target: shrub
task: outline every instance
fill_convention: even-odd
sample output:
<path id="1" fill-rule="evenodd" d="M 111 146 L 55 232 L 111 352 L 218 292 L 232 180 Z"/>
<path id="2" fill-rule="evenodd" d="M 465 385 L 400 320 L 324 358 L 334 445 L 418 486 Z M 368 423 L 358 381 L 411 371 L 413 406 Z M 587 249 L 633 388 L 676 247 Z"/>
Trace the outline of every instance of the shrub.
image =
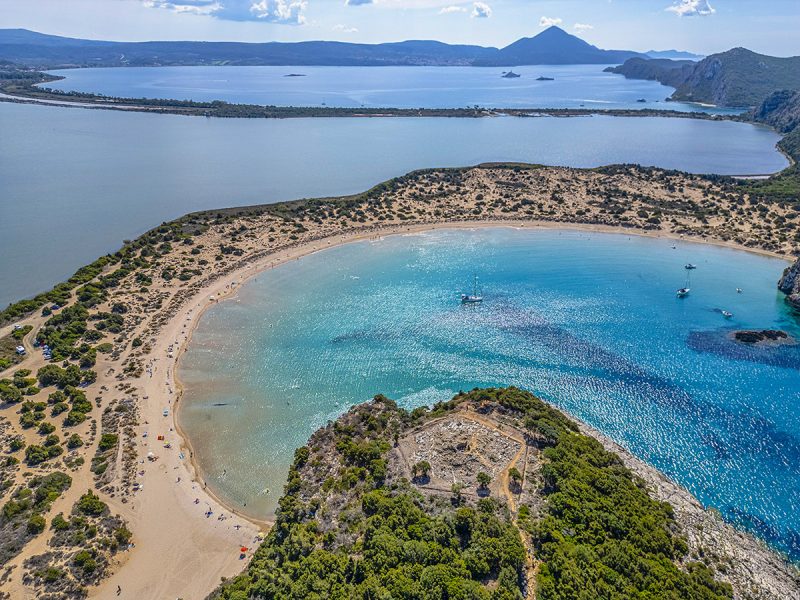
<path id="1" fill-rule="evenodd" d="M 76 504 L 76 508 L 83 514 L 91 516 L 99 516 L 103 514 L 107 511 L 107 505 L 96 495 L 91 490 L 87 490 L 87 493 L 82 496 Z"/>
<path id="2" fill-rule="evenodd" d="M 33 466 L 42 463 L 50 458 L 48 451 L 45 447 L 38 445 L 31 445 L 26 448 L 25 454 L 27 465 Z"/>
<path id="3" fill-rule="evenodd" d="M 55 431 L 55 426 L 48 422 L 43 421 L 39 424 L 38 431 L 39 434 L 46 435 L 50 434 Z"/>
<path id="4" fill-rule="evenodd" d="M 30 517 L 27 523 L 27 531 L 32 534 L 38 534 L 45 530 L 46 523 L 45 519 L 42 515 L 36 514 Z"/>
<path id="5" fill-rule="evenodd" d="M 111 449 L 116 447 L 118 443 L 118 436 L 115 434 L 103 434 L 98 445 L 99 451 L 104 452 Z"/>

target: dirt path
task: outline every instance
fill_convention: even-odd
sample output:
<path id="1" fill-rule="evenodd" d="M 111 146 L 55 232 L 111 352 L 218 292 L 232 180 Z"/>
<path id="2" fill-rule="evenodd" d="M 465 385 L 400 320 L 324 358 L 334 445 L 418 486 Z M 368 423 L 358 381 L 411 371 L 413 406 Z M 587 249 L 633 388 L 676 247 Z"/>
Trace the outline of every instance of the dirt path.
<path id="1" fill-rule="evenodd" d="M 526 570 L 526 582 L 525 591 L 527 600 L 535 600 L 536 578 L 538 566 L 530 540 L 519 525 L 518 520 L 518 497 L 511 491 L 509 473 L 512 468 L 517 466 L 521 460 L 523 461 L 521 489 L 524 485 L 527 462 L 528 444 L 524 437 L 509 428 L 505 428 L 490 420 L 484 418 L 470 411 L 465 411 L 459 414 L 464 417 L 519 443 L 519 449 L 502 471 L 493 489 L 505 497 L 512 516 L 512 521 L 517 529 L 522 543 L 526 551 L 525 556 Z"/>

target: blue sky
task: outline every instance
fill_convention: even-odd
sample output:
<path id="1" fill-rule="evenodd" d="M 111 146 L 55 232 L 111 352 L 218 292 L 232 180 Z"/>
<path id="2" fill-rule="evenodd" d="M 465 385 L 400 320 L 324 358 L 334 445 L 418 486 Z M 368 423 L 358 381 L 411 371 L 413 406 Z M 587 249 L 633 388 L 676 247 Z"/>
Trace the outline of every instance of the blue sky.
<path id="1" fill-rule="evenodd" d="M 129 40 L 174 39 L 250 41 L 287 41 L 322 39 L 373 43 L 409 39 L 435 39 L 447 42 L 502 46 L 524 36 L 534 35 L 550 24 L 556 24 L 600 47 L 639 50 L 678 48 L 705 54 L 740 46 L 775 55 L 800 55 L 800 0 L 491 0 L 460 2 L 452 0 L 0 0 L 0 27 L 22 27 L 53 34 L 100 39 Z"/>

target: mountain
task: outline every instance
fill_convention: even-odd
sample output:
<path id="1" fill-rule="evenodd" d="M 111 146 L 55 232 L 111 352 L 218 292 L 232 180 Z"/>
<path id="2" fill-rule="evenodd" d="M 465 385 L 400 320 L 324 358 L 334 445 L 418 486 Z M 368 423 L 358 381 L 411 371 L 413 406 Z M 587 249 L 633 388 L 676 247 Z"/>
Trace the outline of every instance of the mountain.
<path id="1" fill-rule="evenodd" d="M 646 56 L 653 59 L 660 59 L 683 60 L 698 61 L 705 57 L 704 56 L 685 51 L 671 50 L 655 51 L 657 50 L 650 50 L 645 53 Z"/>
<path id="2" fill-rule="evenodd" d="M 757 106 L 772 93 L 781 90 L 800 90 L 800 57 L 779 58 L 758 54 L 744 48 L 735 48 L 726 52 L 711 55 L 699 62 L 659 59 L 643 60 L 636 58 L 627 60 L 624 64 L 606 70 L 633 79 L 651 79 L 676 88 L 670 100 L 700 102 L 732 107 Z"/>
<path id="3" fill-rule="evenodd" d="M 781 58 L 762 55 L 743 48 L 735 48 L 726 52 L 710 56 L 699 62 L 686 80 L 678 88 L 671 99 L 678 100 L 705 102 L 723 106 L 755 106 L 775 91 L 786 89 L 795 90 L 800 89 L 800 57 Z"/>
<path id="4" fill-rule="evenodd" d="M 632 51 L 612 50 L 601 50 L 579 38 L 568 33 L 556 26 L 552 26 L 534 37 L 521 39 L 502 49 L 488 58 L 478 59 L 474 64 L 478 66 L 510 66 L 530 64 L 605 64 L 618 62 L 642 55 Z"/>
<path id="5" fill-rule="evenodd" d="M 532 64 L 605 64 L 622 62 L 632 57 L 641 56 L 634 52 L 599 49 L 556 27 L 551 27 L 534 37 L 522 39 L 502 49 L 469 45 L 451 45 L 440 42 L 415 40 L 380 44 L 362 44 L 322 41 L 287 43 L 271 42 L 261 43 L 176 41 L 120 42 L 75 39 L 43 34 L 23 29 L 0 29 L 0 57 L 32 68 L 185 65 L 298 65 L 353 66 L 425 65 L 450 66 L 462 65 L 509 66 Z"/>

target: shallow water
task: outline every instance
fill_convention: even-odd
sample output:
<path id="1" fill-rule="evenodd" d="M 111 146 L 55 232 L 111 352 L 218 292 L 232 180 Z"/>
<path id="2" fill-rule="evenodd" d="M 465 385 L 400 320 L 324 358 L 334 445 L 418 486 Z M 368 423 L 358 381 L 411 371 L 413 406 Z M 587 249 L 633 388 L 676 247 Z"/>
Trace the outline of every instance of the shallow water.
<path id="1" fill-rule="evenodd" d="M 667 103 L 663 101 L 675 90 L 653 81 L 627 80 L 622 76 L 602 71 L 608 65 L 538 65 L 512 68 L 522 77 L 513 79 L 501 78 L 504 68 L 449 67 L 337 67 L 259 66 L 241 67 L 223 66 L 102 68 L 61 70 L 51 72 L 66 79 L 45 85 L 59 90 L 102 93 L 110 96 L 159 98 L 202 101 L 224 100 L 229 102 L 289 106 L 306 106 L 423 108 L 493 107 L 560 108 L 597 108 L 630 109 L 655 108 L 687 111 L 738 112 L 684 103 Z M 554 81 L 536 81 L 539 76 L 551 77 Z M 303 77 L 287 77 L 288 74 L 303 74 Z"/>
<path id="2" fill-rule="evenodd" d="M 158 224 L 196 210 L 357 193 L 387 179 L 418 168 L 466 166 L 491 161 L 530 162 L 564 166 L 585 167 L 627 162 L 705 173 L 732 174 L 776 172 L 789 164 L 774 146 L 780 136 L 769 129 L 742 123 L 656 118 L 539 118 L 431 119 L 397 118 L 375 119 L 341 118 L 269 120 L 263 119 L 216 119 L 0 103 L 0 307 L 43 290 L 70 276 L 76 269 Z"/>
<path id="3" fill-rule="evenodd" d="M 530 389 L 615 439 L 692 491 L 700 500 L 795 556 L 800 555 L 800 413 L 798 348 L 785 349 L 787 361 L 756 360 L 706 340 L 738 328 L 781 328 L 800 334 L 775 285 L 785 262 L 725 248 L 640 237 L 559 230 L 495 229 L 441 231 L 349 244 L 274 268 L 242 287 L 237 298 L 215 306 L 204 315 L 179 370 L 188 390 L 179 417 L 210 485 L 225 499 L 262 518 L 275 508 L 293 452 L 316 429 L 354 404 L 382 392 L 408 408 L 447 399 L 459 390 L 479 386 L 512 384 Z M 480 275 L 486 300 L 481 306 L 461 307 L 457 295 L 470 285 L 473 271 Z M 699 265 L 691 275 L 691 296 L 677 300 L 674 291 L 685 284 L 684 262 Z M 729 322 L 719 313 L 722 308 L 735 313 Z"/>

